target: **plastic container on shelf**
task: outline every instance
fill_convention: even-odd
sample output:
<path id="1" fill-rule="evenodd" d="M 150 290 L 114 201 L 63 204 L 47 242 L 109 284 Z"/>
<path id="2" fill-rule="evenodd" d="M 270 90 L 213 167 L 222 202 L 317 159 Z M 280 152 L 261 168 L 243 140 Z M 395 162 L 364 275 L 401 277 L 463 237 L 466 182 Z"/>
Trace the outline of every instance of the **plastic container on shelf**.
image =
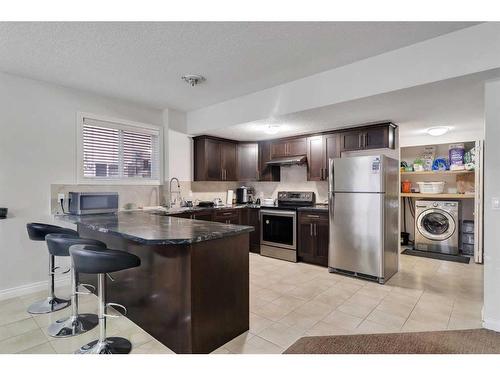
<path id="1" fill-rule="evenodd" d="M 468 255 L 473 256 L 474 254 L 474 245 L 472 244 L 462 244 L 462 254 L 464 255 Z"/>
<path id="2" fill-rule="evenodd" d="M 472 220 L 462 220 L 462 233 L 474 233 L 474 221 Z"/>
<path id="3" fill-rule="evenodd" d="M 419 191 L 420 193 L 429 194 L 438 194 L 443 193 L 445 184 L 445 182 L 416 182 L 419 187 Z"/>
<path id="4" fill-rule="evenodd" d="M 462 243 L 465 244 L 469 244 L 473 245 L 474 243 L 474 234 L 472 233 L 462 233 Z"/>

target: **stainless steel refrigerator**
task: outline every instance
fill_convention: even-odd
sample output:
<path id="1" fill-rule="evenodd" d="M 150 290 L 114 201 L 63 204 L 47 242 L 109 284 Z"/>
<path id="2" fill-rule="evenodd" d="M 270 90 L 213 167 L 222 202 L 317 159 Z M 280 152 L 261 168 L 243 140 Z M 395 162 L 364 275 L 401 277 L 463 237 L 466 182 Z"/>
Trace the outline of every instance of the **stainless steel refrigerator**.
<path id="1" fill-rule="evenodd" d="M 375 280 L 383 284 L 398 271 L 399 253 L 398 217 L 399 213 L 399 162 L 384 155 L 376 155 L 329 159 L 329 218 L 330 222 L 329 259 L 328 263 L 330 272 L 346 273 L 356 276 Z"/>

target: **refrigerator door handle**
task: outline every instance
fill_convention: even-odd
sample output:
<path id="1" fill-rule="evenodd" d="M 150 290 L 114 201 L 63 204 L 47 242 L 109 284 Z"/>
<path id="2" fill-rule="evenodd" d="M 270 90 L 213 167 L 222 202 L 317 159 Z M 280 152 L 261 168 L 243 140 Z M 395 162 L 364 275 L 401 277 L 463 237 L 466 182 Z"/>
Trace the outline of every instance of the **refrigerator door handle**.
<path id="1" fill-rule="evenodd" d="M 328 189 L 329 193 L 332 193 L 334 190 L 334 182 L 335 178 L 334 171 L 334 159 L 330 158 L 329 157 L 328 164 L 328 184 L 329 188 Z"/>

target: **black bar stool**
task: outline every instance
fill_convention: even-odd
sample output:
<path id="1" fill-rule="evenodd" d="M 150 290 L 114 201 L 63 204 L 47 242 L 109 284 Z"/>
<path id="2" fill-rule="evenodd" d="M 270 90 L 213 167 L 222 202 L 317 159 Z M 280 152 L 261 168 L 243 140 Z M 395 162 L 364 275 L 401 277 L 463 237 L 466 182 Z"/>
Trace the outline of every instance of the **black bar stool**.
<path id="1" fill-rule="evenodd" d="M 58 267 L 55 266 L 55 257 L 49 253 L 49 274 L 48 297 L 42 301 L 38 301 L 29 306 L 28 312 L 32 314 L 44 314 L 63 309 L 69 306 L 70 302 L 69 300 L 59 298 L 55 296 L 55 286 L 54 282 L 55 272 Z M 46 235 L 56 233 L 78 236 L 78 233 L 74 230 L 53 225 L 41 223 L 27 223 L 27 230 L 29 238 L 34 241 L 45 241 Z"/>
<path id="2" fill-rule="evenodd" d="M 71 263 L 71 291 L 72 289 L 71 299 L 72 311 L 71 316 L 58 320 L 48 327 L 48 334 L 53 337 L 66 337 L 75 336 L 79 334 L 84 333 L 94 328 L 98 323 L 98 318 L 96 314 L 79 314 L 78 308 L 79 304 L 78 294 L 90 294 L 93 292 L 82 292 L 78 291 L 79 284 L 89 288 L 95 288 L 91 285 L 83 284 L 79 283 L 78 275 L 72 261 Z M 50 234 L 45 237 L 49 252 L 52 256 L 61 256 L 66 257 L 70 256 L 69 250 L 70 246 L 77 244 L 98 246 L 105 250 L 106 244 L 97 240 L 80 238 L 74 235 L 62 234 Z"/>
<path id="3" fill-rule="evenodd" d="M 106 337 L 106 317 L 118 317 L 116 316 L 107 314 L 107 307 L 110 306 L 123 308 L 126 314 L 126 308 L 119 304 L 106 302 L 106 274 L 139 266 L 141 262 L 138 257 L 128 252 L 116 250 L 104 250 L 100 247 L 91 245 L 73 245 L 69 249 L 76 272 L 81 273 L 94 274 L 98 274 L 98 295 L 99 299 L 98 303 L 99 335 L 99 339 L 91 342 L 81 347 L 75 354 L 128 354 L 131 350 L 132 346 L 129 340 L 121 337 Z"/>

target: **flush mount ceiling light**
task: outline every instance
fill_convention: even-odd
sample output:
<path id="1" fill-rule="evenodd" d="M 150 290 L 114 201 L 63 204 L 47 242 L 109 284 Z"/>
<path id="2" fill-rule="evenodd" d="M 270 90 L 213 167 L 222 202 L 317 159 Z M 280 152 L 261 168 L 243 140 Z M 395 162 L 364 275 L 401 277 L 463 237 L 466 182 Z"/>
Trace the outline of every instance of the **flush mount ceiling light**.
<path id="1" fill-rule="evenodd" d="M 265 131 L 266 134 L 273 135 L 278 133 L 280 129 L 280 126 L 278 125 L 267 125 L 264 131 Z"/>
<path id="2" fill-rule="evenodd" d="M 450 129 L 449 127 L 444 126 L 440 126 L 438 127 L 433 127 L 426 130 L 427 134 L 431 135 L 432 136 L 441 136 L 447 133 Z"/>
<path id="3" fill-rule="evenodd" d="M 185 74 L 180 78 L 193 87 L 206 80 L 206 78 L 200 75 L 196 74 Z"/>

